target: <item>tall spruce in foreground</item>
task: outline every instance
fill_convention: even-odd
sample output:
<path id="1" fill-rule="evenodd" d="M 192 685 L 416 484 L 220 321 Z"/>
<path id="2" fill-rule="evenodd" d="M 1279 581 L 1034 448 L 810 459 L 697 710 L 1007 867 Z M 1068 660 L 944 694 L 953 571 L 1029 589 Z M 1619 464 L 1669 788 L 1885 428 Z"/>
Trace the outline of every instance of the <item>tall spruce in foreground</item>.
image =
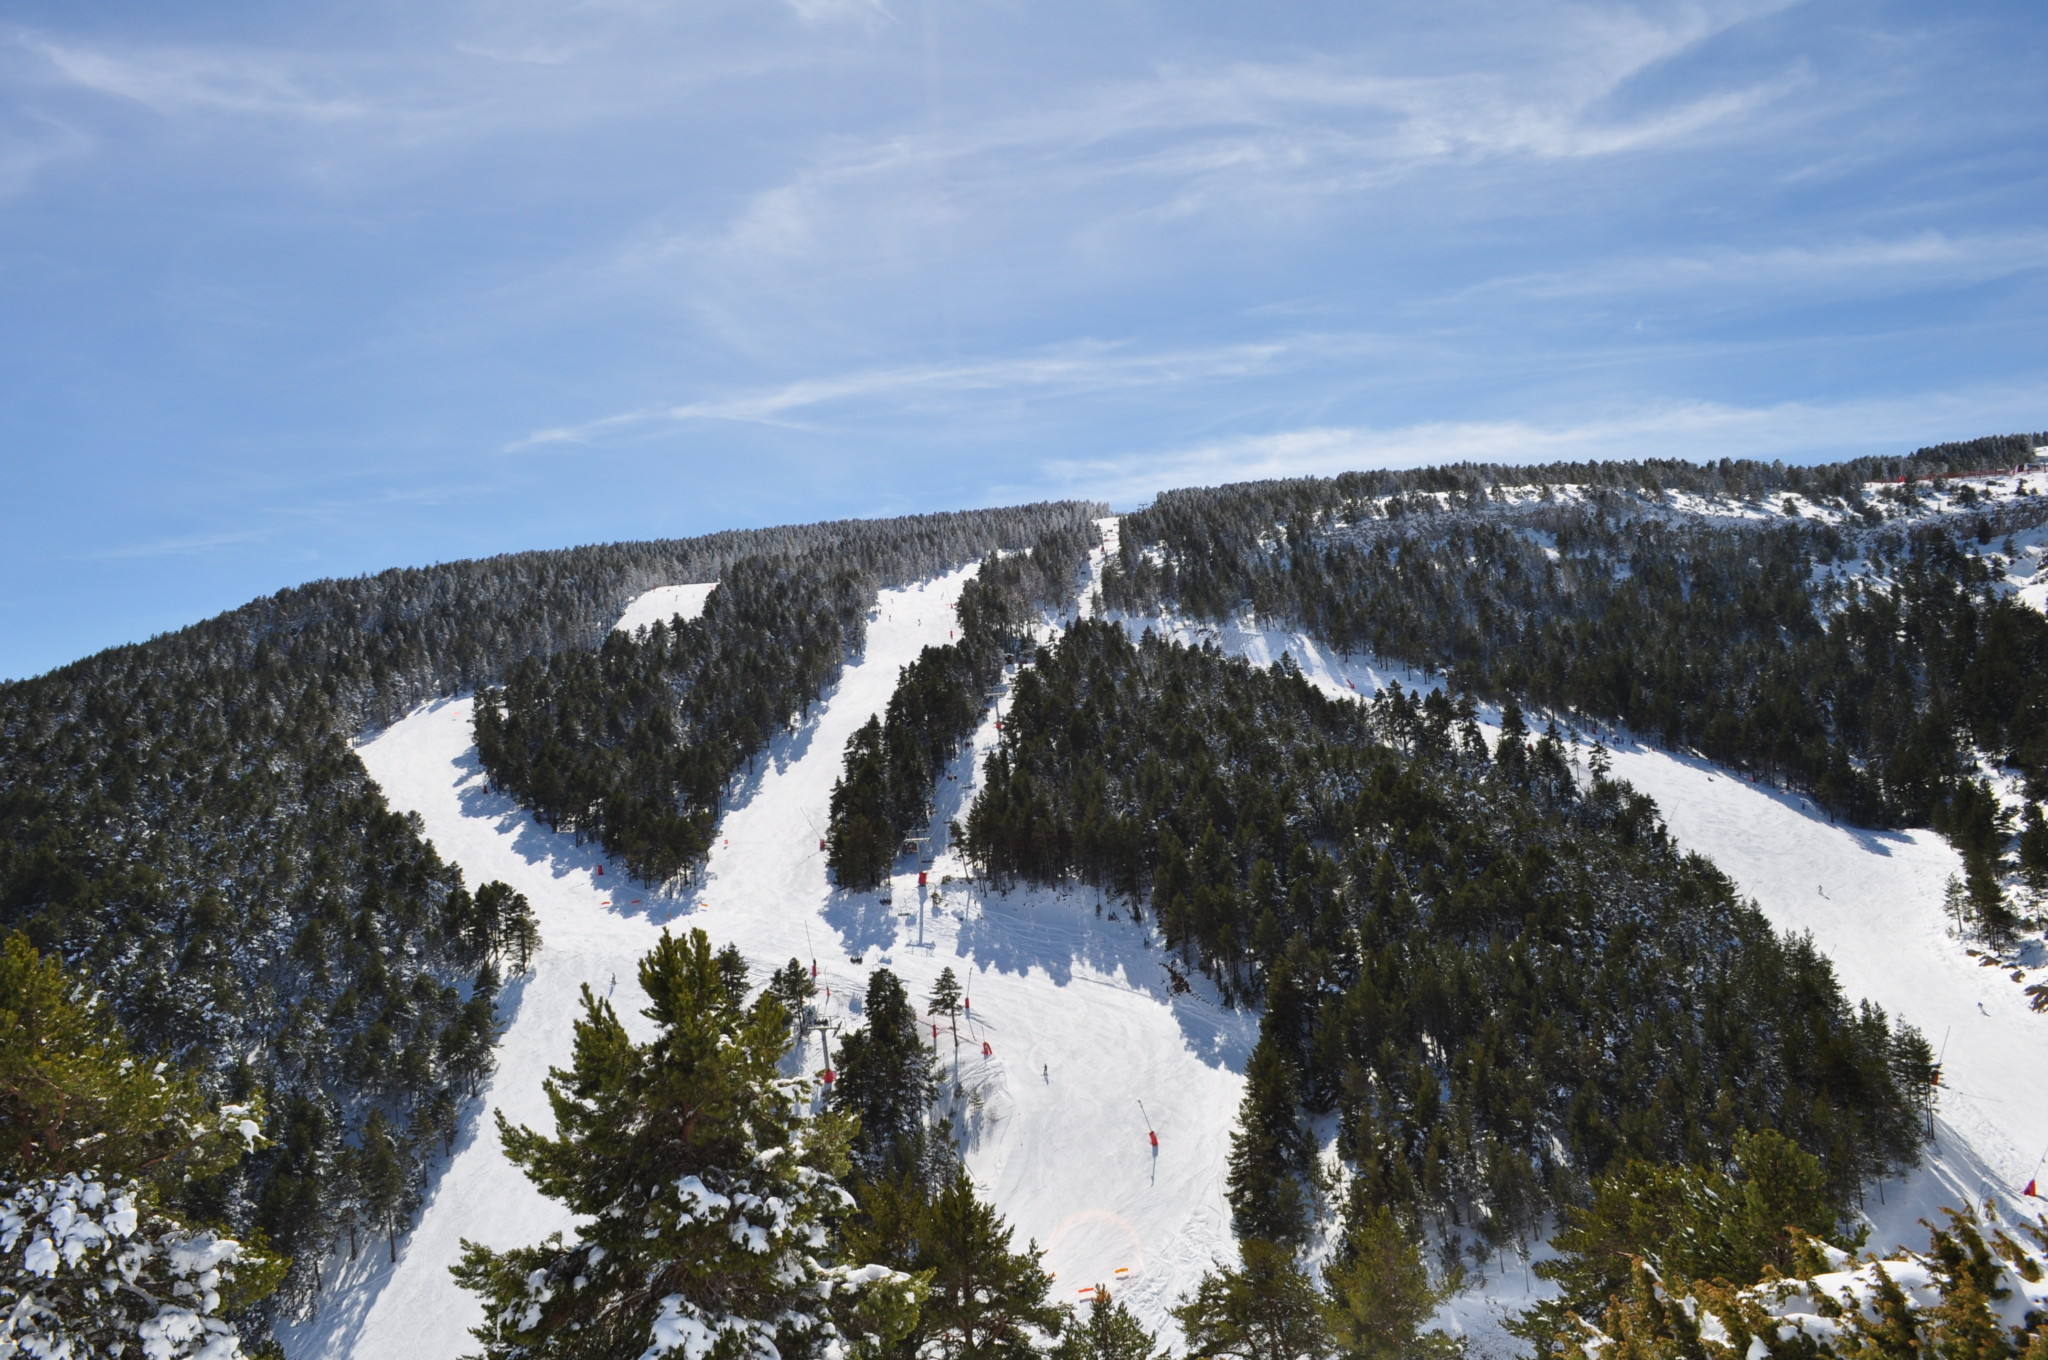
<path id="1" fill-rule="evenodd" d="M 1422 1326 L 1463 1286 L 1456 1271 L 1448 1278 L 1432 1278 L 1413 1227 L 1402 1223 L 1389 1207 L 1354 1204 L 1336 1258 L 1325 1265 L 1325 1323 L 1337 1348 L 1350 1360 L 1448 1360 L 1463 1353 L 1463 1341 L 1436 1329 L 1425 1332 Z"/>
<path id="2" fill-rule="evenodd" d="M 787 1012 L 772 996 L 736 1002 L 705 933 L 695 929 L 685 938 L 664 934 L 638 971 L 657 1035 L 644 1045 L 632 1042 L 611 1006 L 586 989 L 570 1068 L 553 1070 L 544 1085 L 556 1120 L 553 1137 L 497 1119 L 507 1154 L 542 1191 L 588 1221 L 569 1242 L 557 1233 L 539 1245 L 500 1252 L 466 1241 L 456 1279 L 485 1300 L 487 1321 L 474 1332 L 490 1360 L 688 1356 L 690 1360 L 835 1360 L 881 1353 L 908 1332 L 917 1318 L 920 1282 L 883 1266 L 828 1264 L 834 1224 L 850 1201 L 839 1185 L 852 1128 L 835 1112 L 809 1118 L 810 1084 L 776 1071 L 790 1034 Z"/>
<path id="3" fill-rule="evenodd" d="M 1236 1235 L 1298 1246 L 1306 1245 L 1314 1199 L 1312 1144 L 1298 1117 L 1299 1092 L 1296 1074 L 1274 1038 L 1270 1010 L 1247 1068 L 1245 1093 L 1240 1104 L 1239 1127 L 1233 1132 L 1226 1181 Z"/>
<path id="4" fill-rule="evenodd" d="M 1559 1298 L 1533 1309 L 1515 1330 L 1539 1343 L 1563 1329 L 1568 1316 L 1601 1319 L 1611 1299 L 1628 1296 L 1635 1261 L 1646 1261 L 1660 1278 L 1718 1280 L 1741 1287 L 1764 1278 L 1819 1270 L 1811 1245 L 1818 1240 L 1857 1241 L 1843 1226 L 1852 1219 L 1847 1203 L 1830 1189 L 1822 1162 L 1773 1130 L 1737 1135 L 1729 1165 L 1684 1166 L 1629 1160 L 1597 1179 L 1588 1203 L 1567 1207 L 1553 1241 L 1559 1255 L 1534 1267 L 1538 1275 L 1558 1284 Z"/>
<path id="5" fill-rule="evenodd" d="M 2042 1277 L 2048 1273 L 2048 1223 L 2021 1224 L 2016 1235 L 2001 1226 L 1987 1204 L 1985 1215 L 1946 1209 L 1942 1226 L 1921 1220 L 1930 1233 L 1927 1250 L 1858 1258 L 1808 1239 L 1808 1263 L 1796 1274 L 1747 1283 L 1660 1272 L 1641 1256 L 1630 1259 L 1623 1289 L 1608 1301 L 1599 1323 L 1566 1313 L 1547 1334 L 1530 1329 L 1541 1360 L 1908 1360 L 2048 1360 L 2048 1319 L 2037 1305 Z"/>
<path id="6" fill-rule="evenodd" d="M 853 1257 L 877 1261 L 930 1282 L 916 1328 L 895 1346 L 892 1360 L 1034 1360 L 1062 1330 L 1066 1314 L 1047 1297 L 1052 1277 L 1043 1269 L 1035 1242 L 1020 1251 L 1012 1250 L 1013 1232 L 994 1208 L 979 1199 L 966 1172 L 957 1168 L 936 1192 L 907 1175 L 864 1183 L 859 1188 L 859 1213 L 846 1227 L 847 1250 Z"/>

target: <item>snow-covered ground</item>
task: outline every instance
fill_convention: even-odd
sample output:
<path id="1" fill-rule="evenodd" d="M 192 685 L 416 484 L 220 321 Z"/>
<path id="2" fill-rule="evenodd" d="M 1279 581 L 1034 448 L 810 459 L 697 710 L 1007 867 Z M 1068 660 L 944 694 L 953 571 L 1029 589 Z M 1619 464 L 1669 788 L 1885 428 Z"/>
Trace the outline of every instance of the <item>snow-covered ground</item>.
<path id="1" fill-rule="evenodd" d="M 682 897 L 659 896 L 613 870 L 600 878 L 601 850 L 549 832 L 508 798 L 488 793 L 472 747 L 469 701 L 451 700 L 415 712 L 359 749 L 394 809 L 418 812 L 439 852 L 460 864 L 469 883 L 501 878 L 532 900 L 545 942 L 533 973 L 507 987 L 497 1071 L 467 1115 L 453 1160 L 433 1183 L 417 1227 L 401 1239 L 395 1267 L 376 1244 L 326 1293 L 320 1313 L 285 1336 L 292 1358 L 461 1355 L 482 1311 L 447 1275 L 463 1237 L 500 1247 L 536 1241 L 570 1221 L 503 1159 L 488 1110 L 544 1128 L 550 1119 L 539 1085 L 549 1066 L 566 1062 L 582 985 L 616 996 L 630 1023 L 637 1023 L 635 965 L 663 928 L 702 926 L 718 942 L 737 942 L 762 980 L 788 958 L 816 959 L 834 1020 L 857 1025 L 856 1000 L 872 967 L 889 965 L 920 1000 L 946 965 L 960 975 L 972 1003 L 960 1050 L 960 1123 L 969 1133 L 968 1167 L 1018 1233 L 1044 1246 L 1061 1294 L 1121 1279 L 1121 1294 L 1156 1325 L 1179 1294 L 1232 1247 L 1221 1178 L 1255 1020 L 1197 995 L 1169 997 L 1160 952 L 1132 922 L 1097 915 L 1092 897 L 1041 891 L 979 897 L 958 881 L 965 870 L 941 847 L 923 893 L 908 862 L 891 895 L 837 893 L 828 884 L 819 843 L 847 737 L 890 698 L 900 667 L 948 637 L 964 572 L 881 597 L 861 656 L 799 731 L 781 740 L 731 802 L 703 882 Z M 938 827 L 971 800 L 974 759 L 964 755 L 941 787 Z M 977 752 L 994 742 L 993 717 L 976 739 Z M 954 1049 L 948 1033 L 938 1046 L 949 1069 Z"/>
<path id="2" fill-rule="evenodd" d="M 1852 1001 L 1866 999 L 1921 1029 L 1943 1060 L 1944 1083 L 1937 1106 L 1934 1141 L 1923 1166 L 1906 1179 L 1875 1186 L 1864 1207 L 1872 1225 L 1871 1248 L 1926 1246 L 1919 1220 L 1939 1221 L 1939 1208 L 1997 1200 L 2006 1217 L 2040 1213 L 2048 1201 L 2021 1201 L 2016 1192 L 2031 1178 L 2048 1142 L 2048 1067 L 2048 1018 L 2031 1012 L 2020 987 L 1966 953 L 1964 944 L 1949 933 L 1943 907 L 1943 886 L 1960 868 L 1959 856 L 1932 831 L 1878 832 L 1837 825 L 1802 797 L 1753 782 L 1705 761 L 1668 752 L 1609 731 L 1613 772 L 1655 798 L 1677 843 L 1714 861 L 1780 930 L 1811 933 Z M 1121 619 L 1134 634 L 1149 628 L 1190 643 L 1205 641 L 1262 665 L 1287 655 L 1325 692 L 1366 697 L 1395 680 L 1408 689 L 1430 689 L 1437 681 L 1412 670 L 1338 653 L 1301 632 L 1249 623 L 1213 625 L 1170 619 Z M 1447 1309 L 1484 1353 L 1505 1353 L 1515 1345 L 1498 1323 L 1547 1293 L 1512 1257 Z"/>
<path id="3" fill-rule="evenodd" d="M 839 894 L 828 884 L 819 845 L 846 738 L 889 700 L 900 667 L 949 636 L 962 573 L 880 597 L 866 647 L 802 728 L 779 741 L 733 798 L 702 884 L 675 898 L 597 872 L 602 853 L 542 828 L 509 799 L 487 793 L 471 744 L 469 702 L 451 700 L 414 713 L 360 748 L 394 808 L 419 812 L 439 852 L 461 864 L 470 883 L 502 878 L 533 900 L 545 941 L 535 972 L 508 987 L 499 1065 L 393 1267 L 371 1248 L 314 1320 L 286 1336 L 292 1358 L 461 1354 L 480 1311 L 447 1275 L 463 1237 L 501 1246 L 535 1241 L 569 1220 L 502 1159 L 486 1111 L 545 1126 L 540 1078 L 566 1058 L 581 986 L 616 994 L 634 1024 L 635 964 L 664 926 L 698 927 L 743 949 L 758 976 L 791 958 L 816 962 L 837 1024 L 858 1025 L 857 996 L 873 966 L 890 966 L 921 1000 L 943 966 L 956 969 L 972 1002 L 961 1036 L 955 1118 L 968 1135 L 968 1168 L 1018 1233 L 1044 1246 L 1062 1298 L 1109 1281 L 1149 1324 L 1176 1340 L 1166 1308 L 1231 1246 L 1222 1175 L 1256 1017 L 1220 1007 L 1210 994 L 1170 995 L 1155 939 L 1085 891 L 982 893 L 942 841 L 935 842 L 923 891 L 908 860 L 889 894 Z M 1610 734 L 1615 771 L 1657 799 L 1677 840 L 1716 861 L 1780 928 L 1812 932 L 1852 998 L 1868 998 L 1921 1028 L 1943 1055 L 1947 1080 L 1928 1167 L 1872 1198 L 1873 1246 L 1921 1245 L 1918 1217 L 1997 1193 L 2010 1209 L 2048 1134 L 2048 1042 L 2048 1020 L 2028 1013 L 2018 987 L 1978 966 L 1944 930 L 1942 887 L 1958 861 L 1932 833 L 1879 834 L 1837 826 L 1793 796 Z M 1428 676 L 1341 656 L 1286 630 L 1126 620 L 1271 664 L 1285 651 L 1327 691 L 1368 696 L 1389 681 L 1427 687 Z M 1514 1349 L 1498 1322 L 1546 1292 L 1512 1256 L 1447 1310 L 1485 1355 Z M 935 835 L 971 801 L 980 754 L 995 741 L 994 714 L 940 785 Z M 953 1069 L 952 1037 L 940 1034 L 939 1055 Z"/>
<path id="4" fill-rule="evenodd" d="M 658 622 L 665 623 L 678 616 L 686 620 L 695 619 L 702 613 L 709 596 L 716 586 L 716 582 L 664 586 L 645 592 L 630 603 L 613 626 L 614 631 L 631 633 Z"/>

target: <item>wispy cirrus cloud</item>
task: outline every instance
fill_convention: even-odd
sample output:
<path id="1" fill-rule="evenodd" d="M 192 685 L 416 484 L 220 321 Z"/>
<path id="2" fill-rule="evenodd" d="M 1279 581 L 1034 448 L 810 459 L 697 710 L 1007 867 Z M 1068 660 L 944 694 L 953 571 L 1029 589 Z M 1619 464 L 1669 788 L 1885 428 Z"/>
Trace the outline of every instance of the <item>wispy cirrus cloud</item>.
<path id="1" fill-rule="evenodd" d="M 1112 199 L 1088 217 L 1183 217 L 1247 208 L 1267 217 L 1286 202 L 1310 203 L 1390 186 L 1433 166 L 1586 160 L 1657 150 L 1735 132 L 1811 81 L 1797 62 L 1761 76 L 1733 74 L 1718 85 L 1663 97 L 1635 89 L 1648 74 L 1722 32 L 1783 5 L 1687 6 L 1661 15 L 1572 8 L 1548 12 L 1505 51 L 1474 52 L 1469 60 L 1430 74 L 1389 73 L 1385 57 L 1318 55 L 1291 60 L 1169 64 L 1147 75 L 1070 90 L 1050 103 L 850 140 L 744 202 L 715 237 L 683 232 L 667 244 L 677 253 L 773 259 L 842 245 L 863 251 L 872 240 L 1087 195 Z"/>
<path id="2" fill-rule="evenodd" d="M 169 48 L 123 50 L 31 36 L 21 45 L 45 60 L 56 78 L 79 89 L 136 103 L 163 114 L 203 111 L 290 118 L 319 123 L 358 120 L 380 111 L 376 104 L 336 84 L 329 62 L 305 62 L 275 51 L 216 48 Z"/>
<path id="3" fill-rule="evenodd" d="M 1591 418 L 1430 421 L 1387 427 L 1321 426 L 1238 436 L 1148 452 L 1127 451 L 1103 458 L 1052 461 L 1047 468 L 1047 485 L 1128 505 L 1147 501 L 1161 489 L 1460 462 L 1517 464 L 1651 458 L 1716 459 L 1724 457 L 1812 462 L 1827 457 L 1892 452 L 1953 437 L 1956 430 L 2040 429 L 2048 420 L 2048 379 L 2033 385 L 1970 388 L 1835 402 L 1788 402 L 1754 406 L 1704 400 L 1641 406 Z"/>
<path id="4" fill-rule="evenodd" d="M 898 415 L 936 403 L 965 399 L 982 402 L 1002 397 L 1042 399 L 1248 376 L 1269 371 L 1312 350 L 1326 354 L 1341 346 L 1359 347 L 1359 338 L 1297 337 L 1289 339 L 1160 352 L 1143 352 L 1108 344 L 1083 344 L 1021 356 L 861 370 L 806 378 L 775 386 L 670 405 L 648 407 L 535 431 L 508 445 L 507 452 L 557 445 L 596 445 L 663 427 L 700 422 L 731 422 L 790 425 L 806 423 L 803 418 L 882 403 Z"/>
<path id="5" fill-rule="evenodd" d="M 1773 296 L 1818 294 L 1850 289 L 1860 294 L 1907 288 L 1974 283 L 2048 266 L 2048 231 L 1955 234 L 1935 229 L 1890 238 L 1863 236 L 1814 244 L 1791 244 L 1748 250 L 1725 248 L 1594 261 L 1569 269 L 1503 277 L 1481 283 L 1445 301 L 1462 303 L 1486 294 L 1508 294 L 1535 299 L 1564 300 L 1622 294 L 1682 293 L 1706 289 L 1768 290 Z"/>

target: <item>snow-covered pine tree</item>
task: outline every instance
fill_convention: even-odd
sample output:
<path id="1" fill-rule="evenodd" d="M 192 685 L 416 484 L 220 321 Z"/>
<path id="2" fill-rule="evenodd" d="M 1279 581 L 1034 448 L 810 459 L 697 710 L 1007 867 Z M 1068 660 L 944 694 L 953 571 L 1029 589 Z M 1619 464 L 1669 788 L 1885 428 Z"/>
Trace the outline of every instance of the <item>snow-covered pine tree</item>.
<path id="1" fill-rule="evenodd" d="M 639 976 L 657 1032 L 650 1042 L 634 1044 L 610 1005 L 586 989 L 570 1068 L 553 1070 L 545 1085 L 557 1126 L 553 1137 L 498 1119 L 507 1154 L 541 1190 L 588 1221 L 569 1242 L 557 1234 L 539 1245 L 499 1252 L 468 1242 L 455 1277 L 485 1300 L 487 1321 L 475 1331 L 489 1360 L 682 1357 L 691 1360 L 838 1360 L 878 1353 L 905 1335 L 915 1323 L 922 1286 L 915 1278 L 880 1266 L 829 1263 L 833 1223 L 852 1201 L 840 1186 L 851 1128 L 836 1112 L 808 1118 L 810 1083 L 777 1072 L 790 1033 L 786 1011 L 766 995 L 744 1009 L 732 999 L 706 935 L 697 929 L 684 938 L 665 935 L 641 963 Z"/>
<path id="2" fill-rule="evenodd" d="M 211 1107 L 189 1074 L 138 1058 L 108 1006 L 15 934 L 0 948 L 0 1142 L 0 1356 L 95 1357 L 135 1352 L 167 1360 L 229 1360 L 241 1354 L 241 1335 L 226 1315 L 259 1301 L 275 1289 L 286 1265 L 262 1249 L 186 1223 L 161 1205 L 197 1179 L 219 1176 L 258 1142 L 261 1105 Z"/>
<path id="3" fill-rule="evenodd" d="M 102 1181 L 94 1171 L 0 1188 L 0 1356 L 63 1357 L 73 1360 L 138 1353 L 154 1360 L 231 1360 L 242 1355 L 240 1332 L 225 1315 L 272 1292 L 286 1264 L 212 1230 L 194 1229 L 155 1208 L 147 1184 L 128 1180 Z"/>

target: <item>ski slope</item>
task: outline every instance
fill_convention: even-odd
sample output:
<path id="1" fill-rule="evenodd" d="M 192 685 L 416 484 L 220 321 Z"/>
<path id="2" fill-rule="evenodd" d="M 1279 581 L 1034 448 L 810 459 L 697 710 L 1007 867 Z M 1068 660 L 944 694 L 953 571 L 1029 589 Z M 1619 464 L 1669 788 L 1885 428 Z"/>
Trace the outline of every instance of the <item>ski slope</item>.
<path id="1" fill-rule="evenodd" d="M 1862 1207 L 1871 1224 L 1870 1248 L 1925 1248 L 1924 1220 L 1939 1221 L 1939 1209 L 1995 1200 L 2006 1218 L 2039 1214 L 2048 1201 L 2021 1201 L 2017 1190 L 2034 1176 L 2048 1139 L 2048 1017 L 2031 1013 L 2021 988 L 1997 968 L 1982 966 L 1948 930 L 1942 890 L 1961 862 L 1942 837 L 1930 831 L 1879 832 L 1838 825 L 1799 795 L 1757 784 L 1704 760 L 1668 752 L 1608 730 L 1613 773 L 1656 799 L 1676 843 L 1713 861 L 1782 931 L 1811 934 L 1851 1000 L 1869 1000 L 1921 1030 L 1942 1057 L 1944 1075 L 1931 1144 L 1921 1167 L 1904 1179 L 1875 1186 Z M 1435 687 L 1435 677 L 1339 653 L 1298 631 L 1244 622 L 1216 625 L 1171 618 L 1118 618 L 1134 636 L 1149 629 L 1191 644 L 1205 641 L 1264 666 L 1289 653 L 1308 679 L 1327 693 L 1365 698 L 1394 681 L 1411 690 Z M 1479 1353 L 1506 1354 L 1520 1348 L 1499 1323 L 1549 1292 L 1512 1256 L 1446 1309 L 1445 1319 L 1466 1329 Z"/>
<path id="2" fill-rule="evenodd" d="M 1197 994 L 1168 997 L 1161 957 L 1144 930 L 1096 912 L 1093 899 L 1053 891 L 982 896 L 956 880 L 965 870 L 940 846 L 924 893 L 909 868 L 888 896 L 833 891 L 818 846 L 847 738 L 889 700 L 899 672 L 924 646 L 947 642 L 958 592 L 972 568 L 920 586 L 881 594 L 865 647 L 802 727 L 779 740 L 732 798 L 703 880 L 687 893 L 664 897 L 601 867 L 602 851 L 548 831 L 509 798 L 488 792 L 471 744 L 470 702 L 450 700 L 416 711 L 358 749 L 394 809 L 418 813 L 439 853 L 460 864 L 470 884 L 500 878 L 529 897 L 544 941 L 535 970 L 506 987 L 497 1070 L 466 1114 L 454 1154 L 430 1185 L 422 1214 L 390 1263 L 382 1243 L 368 1243 L 357 1262 L 333 1261 L 319 1312 L 283 1335 L 292 1359 L 463 1355 L 482 1310 L 447 1274 L 465 1238 L 504 1248 L 568 1229 L 571 1219 L 504 1160 L 488 1111 L 543 1128 L 551 1122 L 540 1087 L 548 1067 L 567 1062 L 582 986 L 613 996 L 638 1034 L 636 963 L 664 928 L 703 927 L 715 941 L 739 944 L 761 980 L 788 958 L 816 959 L 830 1017 L 842 1027 L 858 1024 L 857 998 L 872 967 L 889 965 L 920 1000 L 950 964 L 972 1002 L 961 1031 L 956 1118 L 968 1138 L 967 1166 L 1018 1234 L 1043 1246 L 1059 1293 L 1072 1301 L 1083 1286 L 1121 1280 L 1120 1294 L 1156 1326 L 1177 1296 L 1232 1247 L 1221 1177 L 1256 1019 Z M 938 827 L 971 799 L 975 758 L 964 754 L 941 787 Z M 977 752 L 995 740 L 992 716 L 976 739 Z M 953 1070 L 949 1033 L 938 1049 Z"/>
<path id="3" fill-rule="evenodd" d="M 658 622 L 665 623 L 676 617 L 691 621 L 701 615 L 716 582 L 664 586 L 645 592 L 630 603 L 613 626 L 613 631 L 632 633 Z"/>
<path id="4" fill-rule="evenodd" d="M 858 995 L 871 968 L 888 965 L 921 1000 L 942 967 L 953 966 L 971 999 L 957 1051 L 944 1028 L 936 1042 L 970 1171 L 1018 1234 L 1045 1247 L 1057 1296 L 1074 1303 L 1086 1286 L 1108 1282 L 1169 1345 L 1179 1340 L 1166 1310 L 1214 1262 L 1233 1255 L 1222 1178 L 1256 1016 L 1223 1008 L 1207 990 L 1172 996 L 1151 935 L 1085 890 L 985 893 L 943 842 L 943 828 L 971 802 L 980 755 L 995 742 L 994 713 L 940 784 L 926 889 L 906 860 L 889 893 L 839 894 L 828 884 L 819 843 L 846 739 L 889 700 L 898 672 L 922 647 L 947 642 L 963 572 L 880 597 L 865 648 L 803 725 L 779 740 L 733 794 L 702 882 L 668 897 L 599 871 L 601 852 L 545 830 L 508 798 L 487 793 L 471 744 L 469 702 L 447 701 L 416 712 L 359 748 L 394 808 L 419 813 L 431 840 L 473 883 L 503 878 L 533 901 L 545 942 L 535 971 L 507 987 L 498 1066 L 393 1265 L 375 1243 L 355 1263 L 333 1262 L 320 1314 L 284 1337 L 291 1358 L 463 1354 L 481 1310 L 447 1276 L 464 1237 L 501 1247 L 536 1241 L 570 1221 L 503 1160 L 487 1111 L 545 1127 L 541 1078 L 566 1059 L 581 986 L 614 994 L 637 1032 L 635 964 L 663 928 L 700 927 L 743 950 L 759 980 L 790 957 L 817 962 L 826 1013 L 841 1030 L 859 1024 Z M 1868 1203 L 1874 1248 L 1923 1243 L 1916 1221 L 1947 1205 L 1998 1194 L 2008 1211 L 2048 1136 L 2048 1095 L 2034 1074 L 2048 1061 L 2048 1020 L 2028 1013 L 2018 987 L 1971 959 L 1943 929 L 1942 888 L 1958 860 L 1931 832 L 1880 834 L 1832 825 L 1797 797 L 1609 733 L 1615 772 L 1656 798 L 1677 841 L 1717 862 L 1781 929 L 1811 932 L 1853 998 L 1868 998 L 1922 1029 L 1943 1054 L 1947 1076 L 1928 1165 Z M 1389 682 L 1427 688 L 1431 677 L 1335 654 L 1299 633 L 1258 627 L 1121 619 L 1269 664 L 1286 652 L 1327 692 L 1365 697 Z M 1549 1291 L 1512 1255 L 1475 1273 L 1475 1288 L 1447 1307 L 1443 1321 L 1468 1332 L 1480 1356 L 1515 1352 L 1499 1323 Z M 824 1063 L 813 1038 L 805 1070 Z"/>

